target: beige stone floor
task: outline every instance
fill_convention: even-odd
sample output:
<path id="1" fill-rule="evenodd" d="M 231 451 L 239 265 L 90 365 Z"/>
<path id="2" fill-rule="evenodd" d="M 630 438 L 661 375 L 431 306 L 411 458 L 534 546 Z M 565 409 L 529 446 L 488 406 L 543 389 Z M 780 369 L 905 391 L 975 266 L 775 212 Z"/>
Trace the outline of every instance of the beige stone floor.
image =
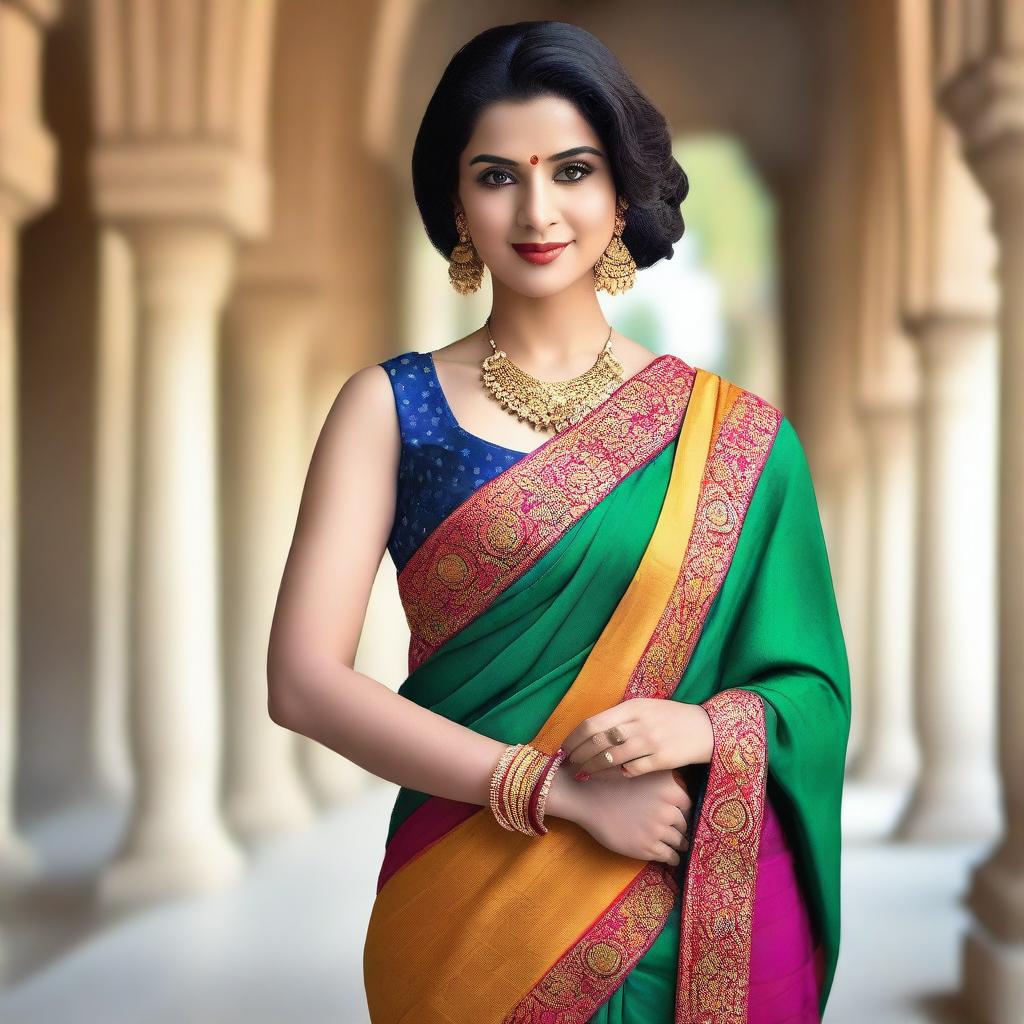
<path id="1" fill-rule="evenodd" d="M 83 863 L 101 863 L 120 824 L 109 809 L 88 808 L 29 830 L 29 838 L 43 854 L 53 882 L 6 908 L 0 950 L 6 982 L 0 994 L 0 1022 L 19 1024 L 367 1024 L 361 984 L 361 950 L 394 787 L 380 783 L 359 800 L 326 816 L 312 830 L 274 842 L 254 852 L 250 870 L 237 886 L 214 897 L 171 903 L 116 921 L 98 922 L 91 912 L 90 882 L 81 880 Z M 844 854 L 843 949 L 825 1024 L 952 1024 L 963 1019 L 956 1006 L 960 941 L 967 919 L 960 902 L 970 865 L 984 853 L 982 846 L 919 847 L 876 842 L 871 839 L 898 810 L 901 795 L 848 787 L 843 822 L 849 837 Z"/>

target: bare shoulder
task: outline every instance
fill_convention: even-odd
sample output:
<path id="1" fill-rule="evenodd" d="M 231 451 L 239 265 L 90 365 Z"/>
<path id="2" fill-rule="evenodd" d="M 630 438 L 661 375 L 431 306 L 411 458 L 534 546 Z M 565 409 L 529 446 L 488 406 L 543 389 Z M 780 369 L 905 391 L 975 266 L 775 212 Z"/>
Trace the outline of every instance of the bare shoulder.
<path id="1" fill-rule="evenodd" d="M 356 371 L 347 378 L 337 394 L 326 416 L 317 441 L 317 448 L 332 447 L 344 443 L 347 436 L 349 447 L 354 438 L 359 437 L 365 447 L 376 450 L 378 455 L 392 453 L 397 457 L 400 439 L 393 392 L 387 369 L 377 364 L 372 364 Z"/>
<path id="2" fill-rule="evenodd" d="M 387 369 L 378 364 L 371 364 L 352 373 L 341 387 L 328 415 L 328 419 L 355 415 L 369 417 L 368 426 L 385 428 L 390 424 L 396 427 L 393 391 Z"/>
<path id="3" fill-rule="evenodd" d="M 391 495 L 392 479 L 397 472 L 400 449 L 400 434 L 393 393 L 386 369 L 376 363 L 355 371 L 345 380 L 326 415 L 315 444 L 299 512 L 299 529 L 322 517 L 329 521 L 335 517 L 341 493 L 348 495 L 358 493 L 367 501 L 379 503 L 381 516 L 385 514 Z"/>

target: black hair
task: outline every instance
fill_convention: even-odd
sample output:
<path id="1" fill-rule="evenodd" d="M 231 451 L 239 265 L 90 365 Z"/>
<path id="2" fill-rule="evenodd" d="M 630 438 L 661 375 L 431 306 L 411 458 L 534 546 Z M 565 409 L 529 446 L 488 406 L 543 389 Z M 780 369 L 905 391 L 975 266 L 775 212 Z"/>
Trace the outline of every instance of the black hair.
<path id="1" fill-rule="evenodd" d="M 523 101 L 547 94 L 559 96 L 573 103 L 602 140 L 618 194 L 628 199 L 623 240 L 639 269 L 672 256 L 672 246 L 685 232 L 680 207 L 688 192 L 688 178 L 672 154 L 669 123 L 626 73 L 618 59 L 598 38 L 577 25 L 556 21 L 524 21 L 486 29 L 459 48 L 448 64 L 426 108 L 412 151 L 412 174 L 415 199 L 430 242 L 447 260 L 458 241 L 454 218 L 458 184 L 458 161 L 484 108 L 497 101 Z"/>

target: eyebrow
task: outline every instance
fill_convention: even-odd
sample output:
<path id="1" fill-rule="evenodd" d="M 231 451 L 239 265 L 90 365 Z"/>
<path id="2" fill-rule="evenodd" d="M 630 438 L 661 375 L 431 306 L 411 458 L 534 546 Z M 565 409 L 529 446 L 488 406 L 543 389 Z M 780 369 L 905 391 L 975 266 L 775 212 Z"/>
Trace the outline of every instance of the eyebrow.
<path id="1" fill-rule="evenodd" d="M 488 154 L 478 154 L 469 160 L 469 166 L 481 162 L 493 163 L 518 168 L 520 163 L 509 158 Z M 604 154 L 592 147 L 584 145 L 572 148 L 552 155 L 548 158 L 549 163 L 582 153 L 589 153 L 604 158 Z"/>

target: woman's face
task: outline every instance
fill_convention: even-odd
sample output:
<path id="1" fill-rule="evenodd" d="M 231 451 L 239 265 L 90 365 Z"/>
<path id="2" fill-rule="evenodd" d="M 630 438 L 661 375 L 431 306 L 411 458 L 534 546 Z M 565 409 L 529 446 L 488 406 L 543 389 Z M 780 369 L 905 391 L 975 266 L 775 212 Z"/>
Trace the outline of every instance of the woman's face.
<path id="1" fill-rule="evenodd" d="M 496 281 L 521 294 L 539 297 L 557 293 L 591 271 L 613 235 L 616 191 L 604 147 L 595 132 L 573 104 L 561 97 L 543 96 L 524 102 L 499 102 L 485 108 L 459 161 L 459 195 L 472 243 Z M 523 243 L 568 243 L 548 262 L 530 262 L 514 247 Z"/>

